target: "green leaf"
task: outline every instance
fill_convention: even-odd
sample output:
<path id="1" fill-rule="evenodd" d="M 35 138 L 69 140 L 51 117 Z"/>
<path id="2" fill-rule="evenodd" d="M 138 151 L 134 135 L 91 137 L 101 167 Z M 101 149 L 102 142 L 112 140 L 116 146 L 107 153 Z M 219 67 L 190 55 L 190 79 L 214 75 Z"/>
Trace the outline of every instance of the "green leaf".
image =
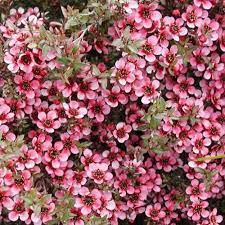
<path id="1" fill-rule="evenodd" d="M 157 129 L 160 123 L 160 120 L 156 118 L 153 116 L 152 115 L 151 120 L 149 124 L 149 127 L 152 129 Z"/>
<path id="2" fill-rule="evenodd" d="M 65 65 L 69 63 L 71 60 L 70 58 L 66 57 L 60 57 L 62 58 L 58 58 L 58 61 L 63 64 Z"/>
<path id="3" fill-rule="evenodd" d="M 119 48 L 123 48 L 124 46 L 124 44 L 122 40 L 120 39 L 115 39 L 112 43 L 111 45 L 116 47 Z"/>
<path id="4" fill-rule="evenodd" d="M 156 106 L 157 112 L 160 113 L 164 112 L 166 108 L 166 101 L 162 98 L 158 98 L 160 99 L 157 99 L 155 104 Z"/>
<path id="5" fill-rule="evenodd" d="M 74 54 L 76 54 L 80 46 L 78 45 L 80 44 L 77 44 L 73 47 L 72 52 Z"/>
<path id="6" fill-rule="evenodd" d="M 70 68 L 65 72 L 63 78 L 64 76 L 64 81 L 69 84 L 69 78 L 72 76 L 73 72 L 73 68 Z"/>
<path id="7" fill-rule="evenodd" d="M 84 66 L 86 65 L 79 60 L 81 59 L 78 59 L 74 61 L 73 64 L 73 71 L 76 72 L 80 70 L 83 66 Z"/>

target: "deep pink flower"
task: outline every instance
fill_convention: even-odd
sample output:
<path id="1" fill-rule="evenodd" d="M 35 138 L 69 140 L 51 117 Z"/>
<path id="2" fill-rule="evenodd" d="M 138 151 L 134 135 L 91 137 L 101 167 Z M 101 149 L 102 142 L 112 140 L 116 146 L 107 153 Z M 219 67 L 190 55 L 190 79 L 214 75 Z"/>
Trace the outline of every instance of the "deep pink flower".
<path id="1" fill-rule="evenodd" d="M 194 4 L 198 7 L 203 6 L 203 8 L 208 10 L 209 9 L 213 6 L 212 5 L 211 0 L 194 0 Z"/>
<path id="2" fill-rule="evenodd" d="M 201 72 L 205 70 L 206 61 L 205 58 L 209 55 L 210 51 L 209 49 L 204 47 L 205 48 L 199 48 L 193 51 L 193 55 L 190 58 L 190 62 L 193 68 L 197 69 Z"/>
<path id="3" fill-rule="evenodd" d="M 191 143 L 193 146 L 193 152 L 197 154 L 200 153 L 206 155 L 209 151 L 208 147 L 211 143 L 211 140 L 208 138 L 203 138 L 203 135 L 200 133 L 196 133 L 192 139 L 191 138 Z"/>
<path id="4" fill-rule="evenodd" d="M 184 22 L 183 19 L 179 18 L 175 20 L 173 17 L 165 17 L 164 20 L 165 24 L 169 27 L 170 34 L 172 39 L 176 40 L 174 41 L 179 41 L 181 36 L 185 36 L 188 32 L 187 28 L 185 27 L 183 27 Z"/>
<path id="5" fill-rule="evenodd" d="M 119 83 L 119 84 L 124 85 L 126 85 L 126 83 L 130 83 L 134 82 L 135 78 L 135 73 L 134 75 L 135 69 L 135 65 L 132 63 L 128 61 L 124 58 L 122 58 L 117 61 L 116 60 L 115 66 L 116 68 L 112 76 L 114 76 Z"/>
<path id="6" fill-rule="evenodd" d="M 193 29 L 193 27 L 194 29 L 196 25 L 197 26 L 202 22 L 201 19 L 202 16 L 207 16 L 207 14 L 207 13 L 202 10 L 202 9 L 192 5 L 188 5 L 188 6 L 185 13 L 182 14 L 182 18 L 187 22 L 187 26 Z M 205 13 L 206 15 L 204 15 Z"/>
<path id="7" fill-rule="evenodd" d="M 105 115 L 108 115 L 110 112 L 110 107 L 106 104 L 104 99 L 101 97 L 100 97 L 95 100 L 90 100 L 89 103 L 88 108 L 88 112 L 87 114 L 90 119 L 96 118 L 97 122 L 103 122 L 105 118 Z"/>
<path id="8" fill-rule="evenodd" d="M 207 129 L 203 132 L 203 136 L 206 138 L 209 138 L 213 140 L 213 141 L 217 141 L 221 138 L 224 133 L 223 129 L 222 131 L 222 126 L 218 123 L 212 123 L 207 120 L 206 120 L 203 125 L 204 125 L 205 129 Z"/>
<path id="9" fill-rule="evenodd" d="M 146 209 L 145 214 L 149 217 L 154 221 L 158 221 L 165 217 L 166 215 L 166 213 L 161 209 L 161 205 L 160 203 L 156 203 L 153 205 L 148 205 Z"/>
<path id="10" fill-rule="evenodd" d="M 210 212 L 209 217 L 209 225 L 216 225 L 220 224 L 223 220 L 223 217 L 221 215 L 217 215 L 217 209 L 215 208 Z"/>
<path id="11" fill-rule="evenodd" d="M 143 97 L 141 98 L 141 102 L 144 104 L 148 104 L 160 95 L 159 94 L 157 91 L 158 87 L 159 89 L 160 84 L 158 80 L 154 80 L 152 81 L 148 78 L 147 77 L 143 83 L 143 86 L 140 88 L 135 90 L 135 94 L 139 97 Z"/>
<path id="12" fill-rule="evenodd" d="M 41 129 L 45 130 L 49 133 L 53 133 L 54 131 L 54 129 L 58 129 L 61 125 L 61 124 L 58 119 L 57 121 L 58 116 L 56 112 L 56 111 L 51 110 L 53 111 L 46 112 L 48 113 L 43 112 L 43 111 L 38 113 L 38 118 L 39 120 L 37 122 L 37 126 Z"/>
<path id="13" fill-rule="evenodd" d="M 187 213 L 188 217 L 189 217 L 194 221 L 199 221 L 203 216 L 203 218 L 207 218 L 209 215 L 209 211 L 205 209 L 208 207 L 209 203 L 206 201 L 198 201 L 200 200 L 193 202 Z"/>
<path id="14" fill-rule="evenodd" d="M 195 89 L 193 85 L 194 83 L 194 79 L 190 77 L 186 78 L 188 77 L 183 76 L 179 76 L 177 80 L 177 84 L 175 85 L 174 85 L 173 89 L 174 93 L 178 95 L 182 98 L 187 98 L 188 96 L 188 94 L 195 94 Z"/>
<path id="15" fill-rule="evenodd" d="M 113 136 L 119 141 L 117 142 L 124 143 L 127 139 L 128 141 L 129 135 L 130 131 L 131 133 L 132 127 L 129 125 L 127 125 L 123 122 L 121 122 L 116 125 L 116 129 L 113 132 Z"/>
<path id="16" fill-rule="evenodd" d="M 8 209 L 8 210 L 12 210 L 14 205 L 14 202 L 11 197 L 12 197 L 11 195 L 10 188 L 5 186 L 4 186 L 0 188 L 0 212 L 2 212 L 2 207 L 4 207 Z"/>
<path id="17" fill-rule="evenodd" d="M 91 191 L 88 190 L 88 188 L 84 188 L 84 186 L 80 191 L 80 193 L 81 197 L 76 198 L 75 203 L 75 207 L 80 208 L 81 208 L 81 213 L 85 216 L 89 215 L 92 211 L 94 212 L 98 210 L 101 206 L 101 197 L 102 195 L 100 191 L 96 189 L 94 189 Z"/>
<path id="18" fill-rule="evenodd" d="M 211 19 L 207 17 L 199 24 L 198 28 L 197 33 L 199 37 L 199 42 L 200 40 L 201 45 L 208 46 L 212 46 L 214 41 L 218 40 L 219 37 L 218 32 L 219 27 L 219 23 L 214 20 L 209 20 Z M 207 1 L 209 0 L 205 0 Z"/>
<path id="19" fill-rule="evenodd" d="M 169 153 L 170 152 L 166 152 L 160 155 L 156 156 L 156 161 L 157 161 L 156 165 L 157 169 L 162 169 L 166 172 L 170 172 L 171 171 L 173 166 L 175 165 L 176 161 L 176 159 L 175 154 Z"/>
<path id="20" fill-rule="evenodd" d="M 96 97 L 96 91 L 99 87 L 99 83 L 98 83 L 97 79 L 94 78 L 86 81 L 84 81 L 78 84 L 78 88 L 77 97 L 79 100 L 83 100 L 87 98 L 88 99 L 95 99 Z"/>
<path id="21" fill-rule="evenodd" d="M 69 104 L 65 103 L 63 103 L 63 106 L 68 117 L 70 118 L 74 118 L 79 119 L 84 117 L 87 113 L 87 109 L 85 107 L 81 107 L 77 101 L 70 101 Z"/>
<path id="22" fill-rule="evenodd" d="M 208 194 L 206 192 L 206 188 L 204 183 L 198 183 L 200 182 L 196 179 L 195 179 L 191 181 L 191 186 L 188 186 L 186 190 L 186 192 L 189 196 L 190 194 L 190 199 L 192 202 L 196 202 L 198 199 L 205 200 L 208 198 Z"/>
<path id="23" fill-rule="evenodd" d="M 87 176 L 94 180 L 94 182 L 98 184 L 102 184 L 104 182 L 109 182 L 113 177 L 112 172 L 111 174 L 108 170 L 108 165 L 105 163 L 92 163 L 88 166 L 87 175 Z"/>
<path id="24" fill-rule="evenodd" d="M 24 202 L 20 199 L 16 197 L 15 196 L 14 202 L 13 209 L 10 213 L 9 211 L 8 217 L 10 221 L 17 221 L 19 219 L 22 221 L 26 221 L 29 217 L 28 211 L 29 212 L 27 208 L 25 208 L 25 206 Z"/>
<path id="25" fill-rule="evenodd" d="M 152 3 L 148 5 L 140 4 L 136 12 L 135 16 L 135 20 L 137 23 L 141 23 L 146 28 L 150 28 L 152 25 L 154 21 L 159 21 L 162 17 L 161 13 L 158 11 L 155 10 L 158 8 L 158 4 L 154 3 Z"/>
<path id="26" fill-rule="evenodd" d="M 34 80 L 32 74 L 26 74 L 22 75 L 16 75 L 14 78 L 15 83 L 18 85 L 17 88 L 18 92 L 21 94 L 25 94 L 27 98 L 31 99 L 35 97 L 35 90 L 39 89 L 40 85 L 38 80 Z"/>
<path id="27" fill-rule="evenodd" d="M 1 104 L 0 107 L 0 125 L 3 124 L 4 124 L 12 120 L 13 120 L 14 114 L 15 113 L 9 111 L 11 110 L 9 106 L 5 104 Z"/>
<path id="28" fill-rule="evenodd" d="M 51 164 L 51 166 L 55 169 L 59 169 L 63 164 L 63 163 L 67 161 L 70 155 L 70 151 L 66 148 L 64 148 L 63 143 L 58 141 L 54 145 L 54 147 L 50 148 L 44 155 L 44 162 L 47 163 Z"/>
<path id="29" fill-rule="evenodd" d="M 101 160 L 102 159 L 100 155 L 96 153 L 94 153 L 89 149 L 86 148 L 83 152 L 83 156 L 81 156 L 81 161 L 84 166 L 89 166 L 90 163 L 99 163 Z"/>
<path id="30" fill-rule="evenodd" d="M 121 90 L 119 86 L 117 85 L 116 85 L 112 87 L 111 91 L 107 90 L 104 90 L 102 94 L 105 99 L 106 103 L 111 107 L 113 107 L 113 108 L 118 106 L 119 104 L 120 103 L 124 105 L 128 102 L 128 99 L 126 95 L 122 93 L 121 94 Z"/>
<path id="31" fill-rule="evenodd" d="M 20 55 L 17 61 L 19 68 L 26 73 L 31 73 L 34 65 L 35 64 L 32 53 L 28 51 L 25 53 Z"/>
<path id="32" fill-rule="evenodd" d="M 147 61 L 151 63 L 155 61 L 156 60 L 156 56 L 160 55 L 162 51 L 162 49 L 159 45 L 158 43 L 158 39 L 157 37 L 152 35 L 153 36 L 148 37 L 148 38 L 144 44 L 142 46 L 139 52 L 138 53 L 139 55 L 144 56 Z"/>
<path id="33" fill-rule="evenodd" d="M 114 183 L 114 187 L 119 190 L 119 193 L 121 197 L 123 197 L 127 195 L 128 194 L 133 194 L 135 189 L 132 184 L 132 183 L 131 179 L 128 178 L 126 174 L 121 174 L 118 176 L 118 180 L 117 178 Z"/>

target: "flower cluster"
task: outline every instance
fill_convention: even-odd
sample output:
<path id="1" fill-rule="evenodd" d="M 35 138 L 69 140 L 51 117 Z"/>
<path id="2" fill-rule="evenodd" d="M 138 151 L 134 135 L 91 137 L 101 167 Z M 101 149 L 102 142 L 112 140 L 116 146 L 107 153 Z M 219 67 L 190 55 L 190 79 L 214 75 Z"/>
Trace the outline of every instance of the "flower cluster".
<path id="1" fill-rule="evenodd" d="M 217 225 L 222 223 L 224 210 L 221 206 L 225 197 L 225 87 L 225 17 L 224 12 L 225 2 L 218 0 L 194 0 L 156 1 L 121 0 L 108 3 L 91 2 L 82 12 L 69 6 L 62 9 L 63 20 L 50 21 L 45 13 L 40 12 L 38 8 L 21 9 L 11 9 L 0 26 L 0 149 L 0 221 L 39 225 L 44 224 L 62 224 L 69 225 L 102 224 L 118 225 L 125 221 L 133 224 L 138 217 L 145 224 L 169 225 L 184 224 L 186 220 L 195 225 Z"/>

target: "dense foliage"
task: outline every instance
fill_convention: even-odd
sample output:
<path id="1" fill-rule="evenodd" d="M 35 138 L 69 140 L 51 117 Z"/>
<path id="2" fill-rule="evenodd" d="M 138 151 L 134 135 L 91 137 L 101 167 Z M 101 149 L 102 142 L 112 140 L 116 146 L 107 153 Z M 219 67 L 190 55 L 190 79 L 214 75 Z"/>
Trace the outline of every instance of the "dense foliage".
<path id="1" fill-rule="evenodd" d="M 0 5 L 1 18 L 0 31 L 0 224 L 69 225 L 123 225 L 127 224 L 148 225 L 212 225 L 225 224 L 225 148 L 225 0 L 88 0 L 84 1 L 24 0 L 1 0 Z"/>

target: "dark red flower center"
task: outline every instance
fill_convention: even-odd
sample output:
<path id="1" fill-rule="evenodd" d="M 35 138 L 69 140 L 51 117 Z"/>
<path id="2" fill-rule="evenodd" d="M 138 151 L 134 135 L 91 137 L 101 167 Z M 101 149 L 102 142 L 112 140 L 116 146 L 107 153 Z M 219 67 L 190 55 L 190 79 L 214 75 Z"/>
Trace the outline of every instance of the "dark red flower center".
<path id="1" fill-rule="evenodd" d="M 97 180 L 100 180 L 104 178 L 104 172 L 98 169 L 92 172 L 92 174 L 93 178 Z"/>
<path id="2" fill-rule="evenodd" d="M 197 18 L 193 10 L 192 12 L 188 13 L 187 16 L 187 21 L 191 23 L 195 22 L 196 18 Z"/>
<path id="3" fill-rule="evenodd" d="M 29 81 L 23 81 L 22 86 L 23 90 L 27 91 L 31 89 L 31 86 Z"/>
<path id="4" fill-rule="evenodd" d="M 119 78 L 126 78 L 128 76 L 129 72 L 125 69 L 120 69 L 119 71 L 118 69 L 117 76 Z"/>
<path id="5" fill-rule="evenodd" d="M 44 126 L 48 128 L 52 127 L 53 121 L 54 120 L 46 119 L 44 123 Z"/>
<path id="6" fill-rule="evenodd" d="M 22 213 L 23 212 L 25 208 L 24 209 L 24 204 L 22 203 L 17 203 L 15 206 L 14 210 L 19 213 Z"/>
<path id="7" fill-rule="evenodd" d="M 49 153 L 49 156 L 54 159 L 57 158 L 58 154 L 59 155 L 58 151 L 54 150 L 56 149 L 51 149 Z"/>
<path id="8" fill-rule="evenodd" d="M 117 135 L 119 138 L 123 138 L 124 137 L 126 133 L 124 129 L 125 128 L 119 128 L 121 129 L 117 130 Z"/>
<path id="9" fill-rule="evenodd" d="M 89 206 L 93 205 L 94 201 L 93 197 L 91 196 L 85 196 L 83 199 L 84 204 L 88 206 Z"/>
<path id="10" fill-rule="evenodd" d="M 31 55 L 25 54 L 27 55 L 23 55 L 21 58 L 22 63 L 25 65 L 30 65 L 32 61 L 31 57 L 29 56 Z"/>
<path id="11" fill-rule="evenodd" d="M 194 207 L 194 212 L 198 214 L 200 214 L 202 210 L 202 206 L 200 205 L 198 205 Z"/>

